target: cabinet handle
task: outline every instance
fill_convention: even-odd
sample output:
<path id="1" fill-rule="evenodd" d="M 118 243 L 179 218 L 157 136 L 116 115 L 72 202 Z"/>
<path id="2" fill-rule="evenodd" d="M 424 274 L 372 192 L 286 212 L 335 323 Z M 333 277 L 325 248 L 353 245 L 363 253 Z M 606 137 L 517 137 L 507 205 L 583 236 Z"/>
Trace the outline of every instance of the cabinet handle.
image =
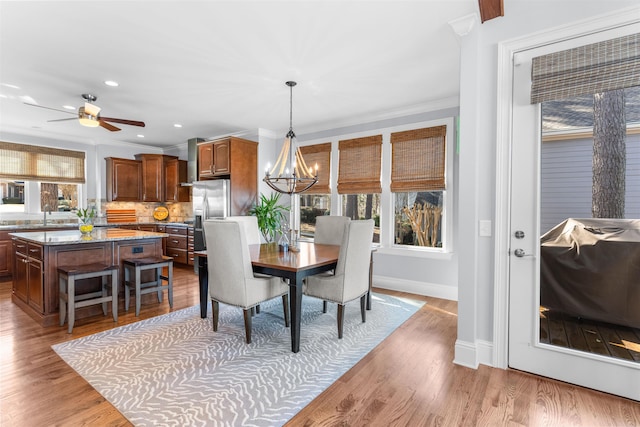
<path id="1" fill-rule="evenodd" d="M 29 251 L 33 253 L 38 252 L 38 249 L 30 249 Z"/>
<path id="2" fill-rule="evenodd" d="M 25 245 L 17 245 L 16 244 L 17 248 L 23 248 L 27 246 Z"/>
<path id="3" fill-rule="evenodd" d="M 180 242 L 176 240 L 171 240 L 173 241 L 171 242 L 176 244 Z"/>
<path id="4" fill-rule="evenodd" d="M 174 257 L 178 257 L 180 255 L 176 254 L 171 255 Z"/>

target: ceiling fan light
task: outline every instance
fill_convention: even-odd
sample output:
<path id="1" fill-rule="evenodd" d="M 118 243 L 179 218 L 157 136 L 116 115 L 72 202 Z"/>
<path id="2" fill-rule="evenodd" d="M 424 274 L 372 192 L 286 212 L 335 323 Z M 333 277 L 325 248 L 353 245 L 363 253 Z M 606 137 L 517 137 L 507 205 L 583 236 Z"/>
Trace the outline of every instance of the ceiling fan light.
<path id="1" fill-rule="evenodd" d="M 79 120 L 80 124 L 87 127 L 98 127 L 100 124 L 98 120 L 92 119 L 88 117 L 80 117 Z"/>

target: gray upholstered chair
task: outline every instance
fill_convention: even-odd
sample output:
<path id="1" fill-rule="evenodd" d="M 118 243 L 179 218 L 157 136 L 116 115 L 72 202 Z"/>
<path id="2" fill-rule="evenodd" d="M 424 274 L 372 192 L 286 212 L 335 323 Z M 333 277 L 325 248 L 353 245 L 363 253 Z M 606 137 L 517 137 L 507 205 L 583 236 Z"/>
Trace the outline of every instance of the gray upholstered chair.
<path id="1" fill-rule="evenodd" d="M 308 277 L 304 287 L 304 295 L 338 303 L 337 314 L 338 337 L 342 339 L 343 333 L 344 305 L 350 301 L 360 298 L 362 322 L 366 322 L 366 299 L 369 288 L 369 273 L 371 246 L 374 224 L 374 220 L 358 220 L 349 222 L 342 240 L 337 265 L 334 273 L 324 273 Z"/>
<path id="2" fill-rule="evenodd" d="M 234 221 L 244 224 L 245 232 L 247 239 L 247 244 L 251 245 L 254 244 L 261 244 L 261 236 L 256 216 L 229 216 L 224 219 Z"/>
<path id="3" fill-rule="evenodd" d="M 251 343 L 252 308 L 265 301 L 281 296 L 283 305 L 285 326 L 289 327 L 288 297 L 289 287 L 279 277 L 254 277 L 245 228 L 242 223 L 228 220 L 209 220 L 204 222 L 208 261 L 209 295 L 212 301 L 213 323 L 213 330 L 218 331 L 219 303 L 222 303 L 243 308 L 244 316 L 246 342 Z"/>
<path id="4" fill-rule="evenodd" d="M 340 245 L 347 225 L 350 221 L 350 218 L 345 216 L 317 216 L 316 219 L 314 237 L 314 242 L 324 244 Z"/>

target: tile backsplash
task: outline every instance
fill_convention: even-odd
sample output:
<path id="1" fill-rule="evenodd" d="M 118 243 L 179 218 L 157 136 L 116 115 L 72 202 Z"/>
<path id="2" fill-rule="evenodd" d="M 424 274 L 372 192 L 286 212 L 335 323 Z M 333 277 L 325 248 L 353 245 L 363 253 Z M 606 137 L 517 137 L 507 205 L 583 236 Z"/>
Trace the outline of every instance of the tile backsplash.
<path id="1" fill-rule="evenodd" d="M 102 199 L 97 217 L 106 219 L 106 209 L 136 209 L 137 222 L 154 222 L 153 214 L 155 209 L 159 206 L 163 206 L 167 208 L 169 212 L 169 216 L 165 222 L 182 222 L 186 220 L 191 220 L 193 216 L 191 202 L 167 203 L 124 202 L 108 202 Z"/>

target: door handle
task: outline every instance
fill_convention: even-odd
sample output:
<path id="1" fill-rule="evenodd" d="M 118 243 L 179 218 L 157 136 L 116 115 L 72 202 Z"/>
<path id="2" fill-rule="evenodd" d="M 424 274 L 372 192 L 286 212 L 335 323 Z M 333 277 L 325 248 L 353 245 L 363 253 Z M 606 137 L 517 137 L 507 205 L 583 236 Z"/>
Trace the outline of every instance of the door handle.
<path id="1" fill-rule="evenodd" d="M 521 258 L 524 257 L 531 257 L 535 255 L 531 254 L 526 254 L 525 250 L 520 248 L 518 248 L 514 250 L 514 255 Z"/>

